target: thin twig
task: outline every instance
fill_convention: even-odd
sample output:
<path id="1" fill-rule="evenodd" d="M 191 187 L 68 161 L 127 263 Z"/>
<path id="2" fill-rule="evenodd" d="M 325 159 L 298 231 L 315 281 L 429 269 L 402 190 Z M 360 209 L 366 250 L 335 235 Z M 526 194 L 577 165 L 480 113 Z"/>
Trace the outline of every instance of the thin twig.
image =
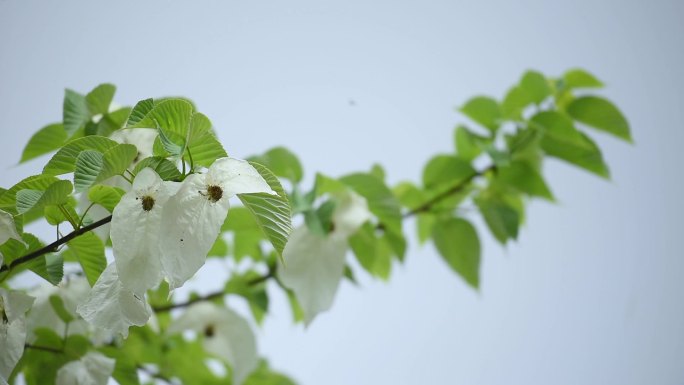
<path id="1" fill-rule="evenodd" d="M 24 346 L 26 350 L 27 349 L 39 350 L 53 353 L 58 354 L 64 354 L 64 351 L 60 349 L 50 347 L 34 345 L 29 344 L 25 344 Z"/>
<path id="2" fill-rule="evenodd" d="M 20 257 L 14 260 L 9 264 L 2 265 L 0 268 L 0 273 L 2 272 L 11 270 L 21 264 L 28 262 L 45 254 L 57 251 L 60 246 L 77 237 L 110 222 L 113 217 L 110 215 L 100 220 L 90 224 L 72 232 L 50 244 Z"/>

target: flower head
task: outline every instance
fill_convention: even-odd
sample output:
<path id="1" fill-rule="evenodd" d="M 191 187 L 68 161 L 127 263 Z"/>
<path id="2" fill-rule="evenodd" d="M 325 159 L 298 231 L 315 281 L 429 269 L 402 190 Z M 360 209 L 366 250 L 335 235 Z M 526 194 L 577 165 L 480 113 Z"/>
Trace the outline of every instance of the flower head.
<path id="1" fill-rule="evenodd" d="M 234 383 L 239 385 L 256 366 L 258 361 L 255 337 L 247 321 L 232 310 L 210 303 L 204 302 L 192 305 L 177 319 L 171 324 L 168 331 L 172 334 L 181 332 L 185 330 L 194 330 L 202 335 L 204 348 L 232 366 Z"/>
<path id="2" fill-rule="evenodd" d="M 218 236 L 229 210 L 229 199 L 237 194 L 262 192 L 275 194 L 265 180 L 252 165 L 245 161 L 232 158 L 222 158 L 215 161 L 206 174 L 194 174 L 187 177 L 176 194 L 169 199 L 162 214 L 163 229 L 160 238 L 163 270 L 172 289 L 182 286 L 204 263 L 207 254 Z"/>

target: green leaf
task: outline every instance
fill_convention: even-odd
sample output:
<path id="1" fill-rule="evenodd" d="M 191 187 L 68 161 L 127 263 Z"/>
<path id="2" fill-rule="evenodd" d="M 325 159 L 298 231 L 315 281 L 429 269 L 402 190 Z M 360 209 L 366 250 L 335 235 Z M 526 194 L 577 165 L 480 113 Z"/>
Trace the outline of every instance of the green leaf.
<path id="1" fill-rule="evenodd" d="M 114 132 L 124 127 L 124 124 L 130 113 L 131 109 L 128 107 L 124 107 L 108 113 L 102 115 L 102 117 L 95 125 L 95 130 L 93 134 L 103 136 L 110 136 Z"/>
<path id="2" fill-rule="evenodd" d="M 459 125 L 455 131 L 455 146 L 459 157 L 467 161 L 471 161 L 481 154 L 483 147 L 489 143 L 489 139 L 476 134 L 472 132 L 462 125 Z"/>
<path id="3" fill-rule="evenodd" d="M 293 182 L 296 183 L 300 182 L 303 176 L 303 169 L 299 160 L 291 151 L 283 147 L 276 147 L 269 150 L 261 156 L 251 157 L 249 160 L 265 165 L 267 167 L 277 176 L 288 179 Z"/>
<path id="4" fill-rule="evenodd" d="M 268 363 L 264 360 L 261 360 L 258 368 L 249 375 L 245 380 L 244 385 L 296 385 L 296 383 L 287 377 L 279 373 L 275 373 L 268 367 Z"/>
<path id="5" fill-rule="evenodd" d="M 507 167 L 500 167 L 497 174 L 498 180 L 520 191 L 532 196 L 538 196 L 553 201 L 553 196 L 544 180 L 537 170 L 527 163 L 520 161 L 514 161 Z"/>
<path id="6" fill-rule="evenodd" d="M 246 208 L 250 210 L 254 216 L 259 226 L 273 246 L 278 255 L 282 257 L 282 253 L 288 238 L 291 231 L 291 209 L 287 196 L 275 175 L 261 164 L 249 162 L 261 175 L 277 195 L 273 195 L 265 193 L 247 194 L 238 194 L 238 196 Z"/>
<path id="7" fill-rule="evenodd" d="M 154 107 L 154 101 L 151 97 L 140 101 L 135 105 L 131 111 L 126 123 L 126 127 L 130 127 L 134 126 L 145 118 Z M 149 127 L 155 127 L 154 125 Z"/>
<path id="8" fill-rule="evenodd" d="M 94 150 L 103 153 L 113 147 L 117 146 L 118 143 L 108 138 L 100 136 L 85 136 L 71 141 L 56 153 L 50 160 L 43 169 L 43 173 L 49 175 L 59 175 L 75 171 L 75 165 L 77 157 L 83 150 Z"/>
<path id="9" fill-rule="evenodd" d="M 534 71 L 527 71 L 523 76 L 520 82 L 520 86 L 531 99 L 534 103 L 538 104 L 551 95 L 551 89 L 546 78 L 541 73 Z"/>
<path id="10" fill-rule="evenodd" d="M 70 323 L 74 318 L 72 314 L 66 309 L 63 300 L 58 294 L 54 294 L 49 297 L 49 301 L 52 307 L 55 312 L 64 323 Z"/>
<path id="11" fill-rule="evenodd" d="M 172 132 L 177 134 L 184 139 L 186 139 L 190 125 L 191 118 L 194 111 L 192 104 L 185 100 L 173 98 L 165 100 L 156 104 L 142 119 L 129 127 L 161 128 L 167 132 Z"/>
<path id="12" fill-rule="evenodd" d="M 626 119 L 619 109 L 608 100 L 594 96 L 585 96 L 574 99 L 567 107 L 567 112 L 573 119 L 596 129 L 607 132 L 611 134 L 632 143 L 629 125 Z"/>
<path id="13" fill-rule="evenodd" d="M 101 171 L 103 166 L 103 154 L 94 150 L 84 150 L 77 157 L 75 165 L 74 178 L 74 186 L 77 192 L 81 192 L 86 190 L 96 182 L 97 178 Z"/>
<path id="14" fill-rule="evenodd" d="M 572 69 L 563 74 L 563 79 L 566 87 L 571 89 L 580 88 L 603 88 L 603 83 L 591 74 L 583 69 Z"/>
<path id="15" fill-rule="evenodd" d="M 453 155 L 437 155 L 430 160 L 425 167 L 423 173 L 423 183 L 426 189 L 438 191 L 440 192 L 462 183 L 473 176 L 476 172 L 470 164 L 470 162 Z"/>
<path id="16" fill-rule="evenodd" d="M 17 214 L 16 207 L 16 195 L 19 190 L 34 190 L 43 191 L 49 187 L 52 184 L 59 180 L 58 178 L 48 175 L 36 175 L 25 178 L 0 195 L 0 209 L 13 214 Z"/>
<path id="17" fill-rule="evenodd" d="M 70 181 L 63 180 L 59 180 L 48 186 L 44 191 L 24 189 L 17 192 L 16 197 L 16 206 L 18 214 L 23 214 L 33 209 L 41 209 L 47 205 L 59 205 L 67 202 L 68 197 L 72 191 L 73 187 Z"/>
<path id="18" fill-rule="evenodd" d="M 119 202 L 121 198 L 125 193 L 124 190 L 119 188 L 105 185 L 97 185 L 90 188 L 88 192 L 88 200 L 93 203 L 101 205 L 103 207 L 111 213 L 116 206 Z"/>
<path id="19" fill-rule="evenodd" d="M 574 125 L 571 119 L 564 115 L 557 112 L 548 111 L 539 113 L 531 119 L 531 123 L 537 127 L 544 129 L 544 134 L 541 141 L 541 147 L 547 155 L 559 158 L 606 178 L 610 176 L 607 166 L 604 162 L 599 148 L 590 138 L 577 130 Z"/>
<path id="20" fill-rule="evenodd" d="M 496 100 L 488 97 L 479 96 L 469 100 L 460 110 L 461 112 L 474 121 L 487 128 L 493 132 L 497 131 L 502 116 L 500 107 Z"/>
<path id="21" fill-rule="evenodd" d="M 22 163 L 35 158 L 39 156 L 59 149 L 67 139 L 67 134 L 64 127 L 61 123 L 46 125 L 32 136 L 24 149 L 21 158 L 20 163 Z"/>
<path id="22" fill-rule="evenodd" d="M 56 206 L 52 205 L 45 206 L 43 211 L 43 215 L 48 223 L 54 226 L 61 223 L 69 221 L 70 218 L 73 219 L 79 218 L 79 214 L 75 210 L 77 203 L 73 196 L 69 196 L 67 202 L 61 206 L 67 213 L 69 217 L 65 216 L 64 212 Z"/>
<path id="23" fill-rule="evenodd" d="M 375 234 L 375 226 L 367 222 L 348 239 L 350 245 L 357 259 L 363 268 L 371 275 L 386 280 L 389 278 L 391 270 L 391 251 L 388 245 L 383 238 L 377 238 Z"/>
<path id="24" fill-rule="evenodd" d="M 140 385 L 140 382 L 137 371 L 137 366 L 134 358 L 129 356 L 127 349 L 119 347 L 105 346 L 99 348 L 100 351 L 107 356 L 116 360 L 112 376 L 119 385 Z"/>
<path id="25" fill-rule="evenodd" d="M 199 166 L 210 167 L 216 159 L 222 158 L 228 156 L 222 145 L 211 131 L 205 131 L 205 132 L 194 137 L 185 150 L 192 156 L 193 162 L 195 167 Z M 189 161 L 189 156 L 185 159 Z"/>
<path id="26" fill-rule="evenodd" d="M 101 240 L 92 232 L 88 232 L 67 242 L 68 247 L 80 264 L 91 287 L 93 286 L 105 268 L 107 263 L 104 252 L 104 246 Z"/>
<path id="27" fill-rule="evenodd" d="M 135 145 L 129 144 L 118 144 L 105 152 L 103 155 L 103 163 L 102 168 L 95 181 L 97 183 L 117 175 L 123 175 L 124 173 L 138 155 L 138 151 Z"/>
<path id="28" fill-rule="evenodd" d="M 85 98 L 88 109 L 92 115 L 101 114 L 103 115 L 108 113 L 110 105 L 113 99 L 116 88 L 114 85 L 105 83 L 99 85 L 86 95 Z"/>
<path id="29" fill-rule="evenodd" d="M 66 90 L 63 105 L 63 125 L 68 137 L 71 137 L 76 131 L 85 126 L 90 121 L 91 117 L 90 111 L 89 111 L 85 96 L 67 88 Z"/>
<path id="30" fill-rule="evenodd" d="M 54 285 L 58 285 L 62 280 L 64 273 L 63 269 L 64 263 L 63 258 L 59 255 L 49 254 L 44 255 L 47 273 L 47 280 Z"/>
<path id="31" fill-rule="evenodd" d="M 494 236 L 500 243 L 505 244 L 508 239 L 517 239 L 520 220 L 520 216 L 517 210 L 502 201 L 490 199 L 477 199 L 476 203 L 480 210 L 487 225 Z"/>
<path id="32" fill-rule="evenodd" d="M 133 172 L 136 176 L 143 168 L 152 168 L 164 181 L 179 181 L 182 175 L 174 163 L 163 157 L 148 157 L 139 162 L 136 166 Z"/>
<path id="33" fill-rule="evenodd" d="M 502 113 L 505 118 L 515 120 L 520 119 L 523 110 L 533 102 L 532 97 L 527 92 L 527 91 L 520 86 L 513 86 L 508 92 L 504 98 L 501 107 Z"/>
<path id="34" fill-rule="evenodd" d="M 471 286 L 475 288 L 479 287 L 480 249 L 480 242 L 475 228 L 466 220 L 459 218 L 451 218 L 439 221 L 434 227 L 433 236 L 435 245 L 440 254 L 451 268 L 458 274 Z"/>
<path id="35" fill-rule="evenodd" d="M 340 178 L 339 181 L 350 187 L 357 193 L 366 199 L 369 209 L 388 230 L 401 235 L 402 220 L 400 204 L 395 197 L 383 181 L 370 174 L 364 173 L 355 173 Z"/>
<path id="36" fill-rule="evenodd" d="M 180 135 L 176 134 L 173 131 L 167 132 L 163 129 L 159 127 L 157 128 L 158 132 L 158 138 L 154 141 L 159 140 L 164 150 L 167 153 L 172 156 L 180 156 L 185 150 L 185 142 Z"/>
<path id="37" fill-rule="evenodd" d="M 416 222 L 417 232 L 419 243 L 423 244 L 431 238 L 434 226 L 436 222 L 437 217 L 433 214 L 428 213 L 425 213 L 417 215 Z"/>

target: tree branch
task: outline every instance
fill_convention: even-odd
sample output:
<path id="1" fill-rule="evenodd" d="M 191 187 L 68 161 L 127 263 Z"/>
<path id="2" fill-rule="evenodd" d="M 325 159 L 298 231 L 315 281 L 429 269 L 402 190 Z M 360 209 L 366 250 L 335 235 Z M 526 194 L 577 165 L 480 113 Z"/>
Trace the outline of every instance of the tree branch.
<path id="1" fill-rule="evenodd" d="M 214 292 L 204 296 L 196 297 L 188 300 L 184 302 L 167 304 L 168 305 L 157 306 L 152 308 L 155 313 L 166 312 L 179 308 L 184 308 L 199 302 L 212 300 L 228 294 L 225 290 Z M 277 266 L 278 265 L 274 264 L 269 266 L 269 271 L 265 274 L 247 281 L 247 286 L 255 286 L 268 280 L 275 277 Z"/>
<path id="2" fill-rule="evenodd" d="M 26 349 L 31 349 L 44 351 L 53 353 L 58 354 L 64 354 L 64 351 L 60 349 L 50 347 L 33 345 L 29 344 L 25 344 L 24 347 Z"/>
<path id="3" fill-rule="evenodd" d="M 79 236 L 110 222 L 112 218 L 111 215 L 100 220 L 72 232 L 50 244 L 20 257 L 14 260 L 9 264 L 3 265 L 0 268 L 0 272 L 9 271 L 21 264 L 28 262 L 45 254 L 58 251 L 58 247 Z"/>
<path id="4" fill-rule="evenodd" d="M 474 173 L 464 180 L 445 191 L 441 193 L 419 206 L 404 213 L 402 218 L 408 218 L 421 213 L 429 211 L 432 207 L 448 197 L 461 191 L 476 178 L 484 175 L 488 172 L 496 169 L 496 166 L 492 165 L 480 171 Z"/>

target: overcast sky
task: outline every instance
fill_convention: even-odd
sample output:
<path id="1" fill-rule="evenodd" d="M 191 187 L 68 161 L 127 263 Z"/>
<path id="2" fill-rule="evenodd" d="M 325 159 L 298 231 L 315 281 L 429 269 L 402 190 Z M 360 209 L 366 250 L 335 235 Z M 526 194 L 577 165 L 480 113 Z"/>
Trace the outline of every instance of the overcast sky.
<path id="1" fill-rule="evenodd" d="M 61 102 L 65 86 L 84 92 L 105 81 L 118 85 L 117 102 L 127 105 L 152 96 L 179 95 L 190 97 L 213 122 L 224 145 L 232 156 L 243 157 L 283 144 L 301 156 L 310 182 L 316 170 L 335 175 L 368 169 L 374 161 L 385 165 L 390 182 L 418 179 L 424 162 L 435 153 L 452 151 L 452 127 L 465 120 L 453 109 L 475 94 L 501 96 L 526 68 L 534 68 L 555 75 L 578 65 L 596 73 L 608 85 L 604 94 L 616 102 L 630 119 L 636 144 L 632 146 L 600 134 L 595 135 L 614 175 L 610 183 L 552 160 L 544 168 L 559 203 L 532 202 L 519 242 L 502 248 L 484 231 L 481 289 L 475 293 L 450 271 L 431 246 L 411 248 L 404 266 L 395 266 L 390 283 L 372 281 L 360 271 L 361 287 L 343 284 L 332 310 L 316 319 L 308 330 L 292 325 L 286 301 L 273 287 L 272 311 L 258 335 L 260 350 L 274 366 L 306 385 L 393 384 L 684 384 L 684 253 L 681 248 L 684 187 L 680 153 L 684 137 L 684 1 L 355 1 L 192 1 L 61 1 L 1 0 L 0 5 L 0 186 L 7 187 L 41 168 L 45 158 L 14 168 L 25 142 L 40 126 L 61 119 Z M 219 284 L 205 268 L 196 284 L 206 291 Z"/>

